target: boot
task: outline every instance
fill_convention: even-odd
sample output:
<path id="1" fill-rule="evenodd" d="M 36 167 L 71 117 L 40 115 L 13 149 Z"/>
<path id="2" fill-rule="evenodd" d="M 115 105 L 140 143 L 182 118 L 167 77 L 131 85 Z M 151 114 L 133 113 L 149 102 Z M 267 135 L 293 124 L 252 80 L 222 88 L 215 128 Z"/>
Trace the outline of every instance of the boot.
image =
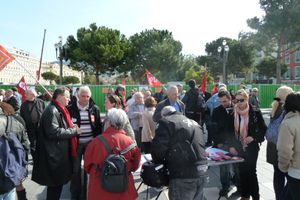
<path id="1" fill-rule="evenodd" d="M 17 194 L 18 200 L 27 200 L 26 195 L 26 190 L 24 189 L 25 190 L 17 191 Z"/>

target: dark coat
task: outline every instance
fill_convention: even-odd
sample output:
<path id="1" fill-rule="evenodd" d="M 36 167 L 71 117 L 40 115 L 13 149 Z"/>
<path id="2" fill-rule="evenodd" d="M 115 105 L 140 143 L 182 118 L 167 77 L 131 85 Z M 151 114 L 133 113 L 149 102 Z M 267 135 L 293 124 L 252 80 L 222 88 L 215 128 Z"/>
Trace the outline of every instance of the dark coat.
<path id="1" fill-rule="evenodd" d="M 72 171 L 71 143 L 71 138 L 77 136 L 76 128 L 68 128 L 67 123 L 61 111 L 52 101 L 47 107 L 43 113 L 40 122 L 39 132 L 37 136 L 37 146 L 32 175 L 32 180 L 41 185 L 52 186 L 59 186 L 67 183 L 71 179 Z"/>
<path id="2" fill-rule="evenodd" d="M 6 102 L 12 106 L 16 112 L 19 111 L 20 107 L 20 105 L 16 97 L 15 96 L 11 96 L 8 100 L 4 101 Z"/>
<path id="3" fill-rule="evenodd" d="M 207 164 L 207 160 L 205 150 L 205 143 L 203 133 L 201 128 L 199 124 L 194 121 L 189 119 L 180 113 L 177 112 L 173 114 L 165 117 L 158 121 L 158 125 L 155 131 L 156 133 L 151 145 L 152 149 L 151 153 L 154 163 L 162 163 L 166 165 L 170 173 L 170 179 L 179 178 L 195 178 L 203 176 L 206 176 L 206 172 L 196 169 L 200 165 L 202 166 Z M 186 146 L 188 140 L 193 148 L 196 157 L 194 161 L 190 162 L 189 157 L 194 157 L 193 153 Z M 182 152 L 186 152 L 182 154 Z"/>
<path id="4" fill-rule="evenodd" d="M 153 117 L 154 122 L 158 122 L 161 118 L 161 113 L 162 109 L 166 106 L 169 106 L 170 104 L 170 102 L 168 98 L 164 100 L 157 104 L 157 106 L 155 111 Z M 180 113 L 185 114 L 185 106 L 183 102 L 179 100 L 177 100 L 177 102 L 180 108 Z"/>
<path id="5" fill-rule="evenodd" d="M 36 98 L 33 103 L 33 108 L 31 109 L 29 109 L 29 105 L 33 102 L 26 101 L 21 105 L 20 112 L 21 117 L 24 119 L 26 126 L 27 130 L 29 130 L 37 128 L 38 123 L 34 123 L 32 122 L 31 113 L 34 107 L 36 109 L 37 113 L 37 117 L 39 120 L 45 108 L 45 104 L 44 101 L 38 98 Z"/>
<path id="6" fill-rule="evenodd" d="M 100 134 L 101 134 L 102 130 L 102 123 L 100 115 L 100 111 L 97 105 L 91 100 L 90 99 L 88 111 L 89 115 L 89 119 L 93 133 L 93 137 L 95 137 Z M 67 107 L 71 117 L 76 119 L 76 121 L 73 120 L 73 123 L 78 125 L 80 128 L 81 121 L 80 116 L 80 112 L 77 106 L 77 102 L 73 102 L 72 104 Z M 91 119 L 94 118 L 93 120 Z"/>
<path id="7" fill-rule="evenodd" d="M 234 116 L 233 107 L 225 108 L 221 105 L 219 106 L 213 110 L 212 119 L 212 128 L 214 147 L 218 144 L 223 144 L 231 148 L 233 144 L 235 139 L 234 126 Z"/>

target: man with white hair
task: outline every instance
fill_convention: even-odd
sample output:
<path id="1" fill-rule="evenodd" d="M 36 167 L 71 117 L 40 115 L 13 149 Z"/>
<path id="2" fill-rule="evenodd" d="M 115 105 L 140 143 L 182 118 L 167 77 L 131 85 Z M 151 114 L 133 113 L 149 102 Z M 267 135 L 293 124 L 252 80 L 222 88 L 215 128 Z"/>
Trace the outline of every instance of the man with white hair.
<path id="1" fill-rule="evenodd" d="M 103 167 L 103 164 L 108 155 L 106 148 L 104 143 L 100 141 L 100 136 L 94 138 L 87 148 L 84 157 L 84 169 L 89 175 L 88 200 L 109 199 L 122 199 L 126 200 L 137 199 L 138 195 L 134 185 L 134 179 L 132 173 L 138 169 L 140 164 L 141 156 L 140 149 L 136 146 L 123 155 L 127 161 L 128 177 L 128 187 L 126 191 L 118 193 L 108 192 L 102 185 L 101 179 L 102 174 L 98 169 Z M 109 127 L 101 135 L 102 139 L 104 139 L 113 151 L 115 154 L 119 153 L 130 146 L 135 142 L 131 137 L 127 136 L 124 130 L 125 125 L 128 120 L 126 113 L 121 109 L 115 108 L 111 108 L 108 112 L 107 116 L 109 123 Z"/>
<path id="2" fill-rule="evenodd" d="M 91 98 L 91 92 L 89 86 L 81 86 L 77 92 L 77 100 L 68 106 L 68 110 L 72 118 L 72 122 L 80 127 L 81 133 L 78 138 L 77 157 L 73 161 L 73 174 L 70 187 L 72 199 L 80 199 L 86 196 L 86 179 L 82 184 L 81 175 L 81 162 L 86 148 L 93 138 L 102 133 L 102 124 L 100 116 L 100 111 L 98 107 Z"/>
<path id="3" fill-rule="evenodd" d="M 194 200 L 203 200 L 205 199 L 203 190 L 206 182 L 207 174 L 207 160 L 204 147 L 205 143 L 201 127 L 197 122 L 188 118 L 171 106 L 165 106 L 161 112 L 162 117 L 158 122 L 156 130 L 155 129 L 156 134 L 152 142 L 152 149 L 151 153 L 154 163 L 167 165 L 169 173 L 169 199 L 176 200 L 181 200 L 185 199 Z"/>
<path id="4" fill-rule="evenodd" d="M 29 88 L 26 93 L 26 101 L 22 103 L 20 110 L 20 114 L 22 118 L 23 118 L 25 122 L 29 140 L 30 142 L 30 152 L 32 156 L 33 157 L 34 157 L 36 148 L 36 144 L 37 130 L 40 119 L 45 108 L 45 104 L 43 100 L 39 98 L 37 98 L 38 94 L 34 88 Z"/>
<path id="5" fill-rule="evenodd" d="M 160 102 L 157 106 L 155 112 L 153 116 L 153 120 L 156 122 L 158 122 L 161 117 L 161 113 L 162 109 L 166 106 L 173 106 L 177 112 L 184 113 L 185 113 L 185 107 L 184 103 L 180 100 L 178 98 L 178 88 L 175 86 L 170 86 L 167 93 L 168 94 L 168 98 Z"/>

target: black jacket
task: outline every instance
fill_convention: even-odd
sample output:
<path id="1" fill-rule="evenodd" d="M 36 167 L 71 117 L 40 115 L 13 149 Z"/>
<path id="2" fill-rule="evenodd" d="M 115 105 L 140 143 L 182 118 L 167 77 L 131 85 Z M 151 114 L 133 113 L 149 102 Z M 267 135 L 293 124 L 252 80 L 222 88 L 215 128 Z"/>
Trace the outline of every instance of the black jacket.
<path id="1" fill-rule="evenodd" d="M 203 97 L 201 95 L 198 89 L 196 88 L 191 88 L 190 90 L 186 92 L 185 96 L 183 97 L 182 101 L 185 105 L 185 111 L 188 112 L 196 113 L 200 113 L 205 111 L 205 105 L 204 107 L 205 102 Z"/>
<path id="2" fill-rule="evenodd" d="M 31 113 L 33 109 L 29 109 L 29 104 L 30 104 L 33 102 L 25 101 L 26 102 L 22 103 L 20 110 L 20 114 L 23 119 L 24 119 L 26 126 L 27 130 L 29 130 L 37 128 L 38 124 L 39 123 L 34 123 L 32 122 Z M 45 108 L 45 104 L 44 101 L 38 98 L 36 98 L 33 103 L 33 107 L 34 106 L 37 111 L 38 118 L 39 120 Z"/>
<path id="3" fill-rule="evenodd" d="M 251 142 L 248 146 L 249 149 L 255 146 L 257 146 L 254 148 L 259 148 L 259 144 L 263 142 L 264 141 L 264 137 L 267 129 L 267 127 L 263 118 L 261 111 L 258 109 L 253 109 L 251 105 L 249 105 L 249 117 L 248 132 L 248 136 L 249 136 L 253 137 L 254 141 Z M 240 141 L 236 139 L 235 142 L 236 145 L 235 146 L 240 154 L 243 156 L 244 151 L 242 150 L 242 146 Z"/>
<path id="4" fill-rule="evenodd" d="M 199 166 L 206 166 L 207 162 L 205 151 L 205 145 L 204 138 L 202 130 L 198 124 L 194 121 L 189 119 L 180 113 L 177 112 L 169 116 L 165 117 L 158 122 L 158 126 L 156 130 L 156 134 L 152 142 L 152 152 L 151 152 L 154 163 L 165 163 L 170 173 L 170 178 L 195 178 L 206 175 L 206 172 L 199 170 Z M 185 144 L 187 140 L 191 143 L 196 156 L 193 162 L 186 161 L 187 158 L 193 156 L 190 151 L 181 151 L 180 148 L 179 144 Z M 182 155 L 181 152 L 186 152 L 186 154 Z"/>
<path id="5" fill-rule="evenodd" d="M 39 130 L 37 136 L 37 142 L 36 153 L 34 161 L 32 176 L 32 180 L 41 185 L 52 186 L 59 186 L 67 183 L 71 179 L 72 171 L 71 143 L 71 138 L 77 136 L 76 128 L 68 128 L 67 123 L 61 111 L 52 101 L 46 108 L 41 117 L 40 122 Z"/>
<path id="6" fill-rule="evenodd" d="M 169 106 L 170 104 L 170 102 L 168 98 L 164 100 L 159 103 L 158 103 L 153 116 L 153 120 L 156 122 L 158 122 L 161 118 L 161 113 L 162 109 L 166 106 Z M 177 100 L 177 102 L 180 108 L 180 113 L 185 114 L 185 106 L 183 102 L 179 100 Z"/>
<path id="7" fill-rule="evenodd" d="M 8 100 L 4 101 L 6 102 L 12 106 L 16 112 L 18 112 L 20 108 L 20 104 L 19 103 L 15 96 L 11 96 Z"/>
<path id="8" fill-rule="evenodd" d="M 89 115 L 89 118 L 93 133 L 93 137 L 95 137 L 100 134 L 102 133 L 102 123 L 100 115 L 100 111 L 98 107 L 94 102 L 95 101 L 90 100 L 89 105 L 88 111 Z M 80 127 L 81 122 L 79 110 L 77 106 L 77 102 L 73 102 L 72 104 L 67 107 L 71 117 L 76 119 L 77 120 L 72 122 Z M 93 117 L 93 121 L 92 119 Z"/>
<path id="9" fill-rule="evenodd" d="M 229 147 L 233 145 L 235 139 L 234 126 L 234 115 L 233 108 L 231 105 L 229 108 L 225 108 L 221 105 L 219 106 L 213 110 L 212 119 L 212 129 L 214 146 L 217 146 L 217 144 L 223 144 Z"/>

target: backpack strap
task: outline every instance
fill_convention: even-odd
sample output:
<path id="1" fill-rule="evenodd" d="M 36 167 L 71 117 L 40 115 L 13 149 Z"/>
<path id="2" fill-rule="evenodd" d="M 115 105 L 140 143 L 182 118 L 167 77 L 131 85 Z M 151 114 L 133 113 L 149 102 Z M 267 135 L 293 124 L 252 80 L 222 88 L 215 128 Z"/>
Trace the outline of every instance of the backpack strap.
<path id="1" fill-rule="evenodd" d="M 100 135 L 96 137 L 101 141 L 99 142 L 102 142 L 103 143 L 108 154 L 112 154 L 113 152 L 112 148 L 110 146 L 106 140 L 105 140 L 103 136 Z"/>
<path id="2" fill-rule="evenodd" d="M 126 154 L 128 152 L 134 148 L 136 146 L 137 146 L 136 142 L 133 143 L 122 151 L 119 153 L 122 155 Z"/>

